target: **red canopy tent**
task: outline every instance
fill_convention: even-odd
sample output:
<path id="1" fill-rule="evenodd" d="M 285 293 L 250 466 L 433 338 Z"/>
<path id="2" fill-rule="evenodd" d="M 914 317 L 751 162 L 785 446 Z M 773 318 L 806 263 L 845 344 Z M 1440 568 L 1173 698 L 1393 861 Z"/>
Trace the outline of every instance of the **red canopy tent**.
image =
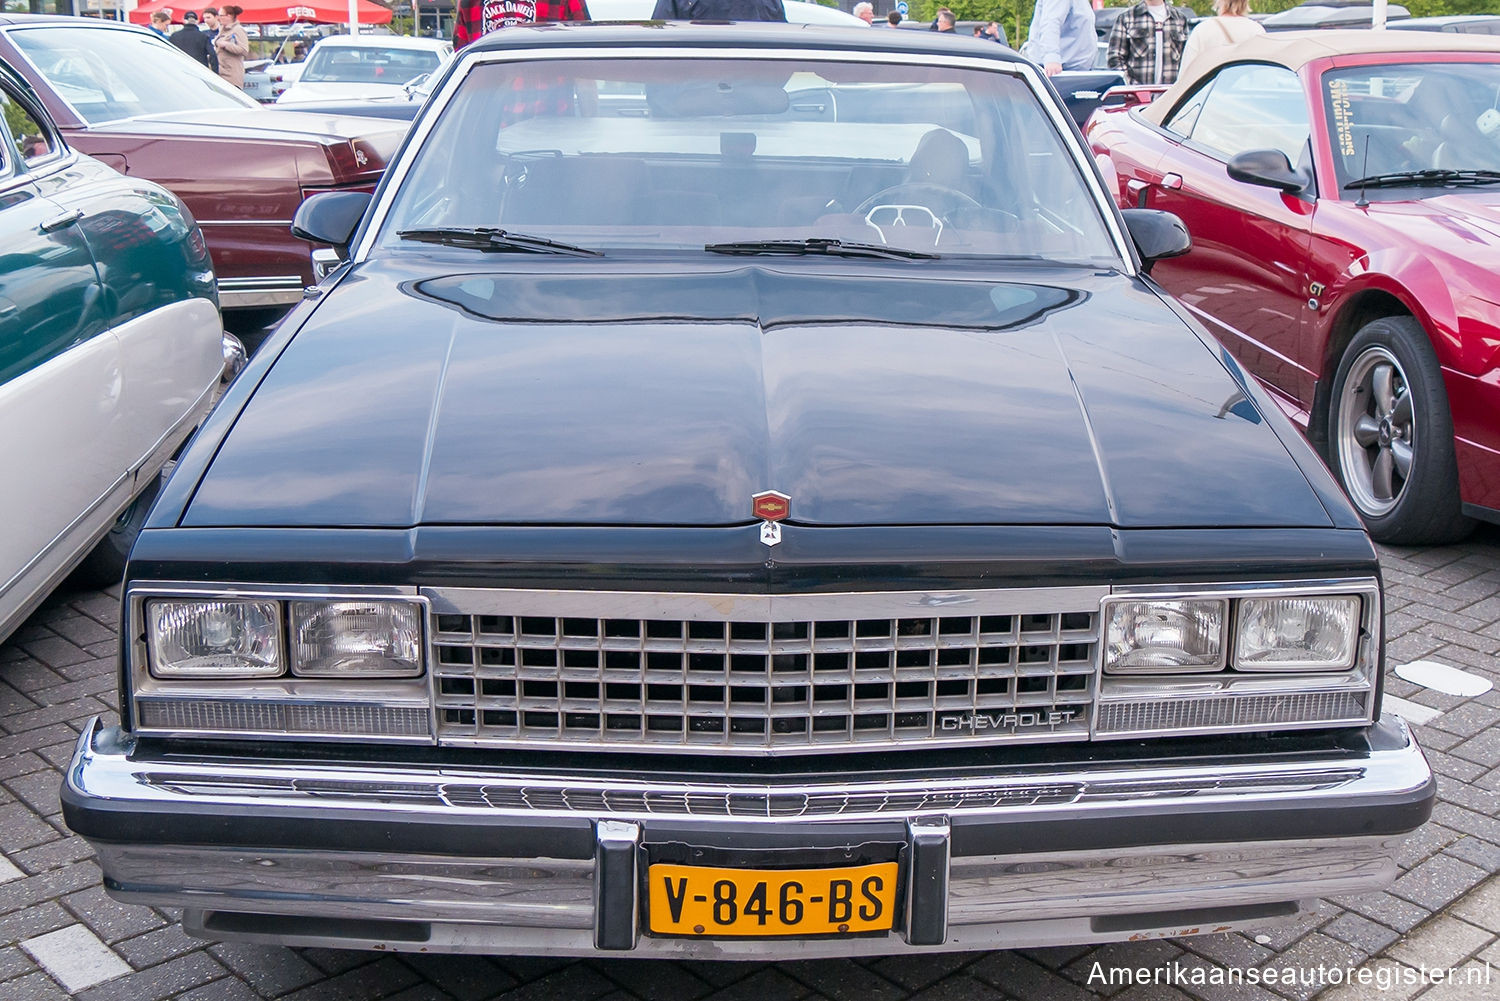
<path id="1" fill-rule="evenodd" d="M 244 8 L 239 20 L 246 24 L 329 23 L 348 23 L 348 0 L 242 0 L 239 5 Z M 148 24 L 152 12 L 159 10 L 168 10 L 174 23 L 181 23 L 181 14 L 188 10 L 200 10 L 205 6 L 220 6 L 213 0 L 203 0 L 198 5 L 180 0 L 147 0 L 128 13 L 129 21 L 138 24 Z M 357 0 L 360 24 L 388 24 L 392 18 L 392 10 L 369 0 Z"/>

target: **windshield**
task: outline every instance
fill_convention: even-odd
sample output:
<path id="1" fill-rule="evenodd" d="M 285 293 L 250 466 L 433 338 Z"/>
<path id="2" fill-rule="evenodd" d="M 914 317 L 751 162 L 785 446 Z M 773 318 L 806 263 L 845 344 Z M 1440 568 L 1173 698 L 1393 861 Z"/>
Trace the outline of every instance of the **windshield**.
<path id="1" fill-rule="evenodd" d="M 1024 80 L 1007 72 L 856 62 L 795 62 L 680 58 L 489 63 L 474 67 L 446 107 L 397 192 L 379 236 L 384 247 L 411 246 L 402 232 L 448 227 L 493 227 L 607 252 L 615 248 L 691 248 L 758 241 L 839 241 L 921 251 L 1119 263 L 1100 211 L 1067 147 Z M 747 253 L 786 251 L 782 248 L 741 248 Z"/>
<path id="2" fill-rule="evenodd" d="M 1324 99 L 1333 157 L 1340 189 L 1363 178 L 1380 179 L 1388 186 L 1401 187 L 1403 179 L 1386 175 L 1411 175 L 1411 185 L 1425 185 L 1429 191 L 1440 191 L 1448 172 L 1487 172 L 1500 171 L 1500 62 L 1447 62 L 1389 64 L 1331 71 L 1323 75 Z M 1410 186 L 1393 194 L 1368 193 L 1368 197 L 1409 198 L 1415 193 Z"/>
<path id="3" fill-rule="evenodd" d="M 342 46 L 325 42 L 319 45 L 308 58 L 299 80 L 306 83 L 345 83 L 402 85 L 419 76 L 437 70 L 441 57 L 436 51 L 374 46 Z"/>
<path id="4" fill-rule="evenodd" d="M 177 112 L 256 107 L 257 103 L 172 45 L 147 33 L 101 28 L 50 25 L 44 28 L 12 28 L 7 35 L 59 95 L 90 125 L 132 117 Z"/>

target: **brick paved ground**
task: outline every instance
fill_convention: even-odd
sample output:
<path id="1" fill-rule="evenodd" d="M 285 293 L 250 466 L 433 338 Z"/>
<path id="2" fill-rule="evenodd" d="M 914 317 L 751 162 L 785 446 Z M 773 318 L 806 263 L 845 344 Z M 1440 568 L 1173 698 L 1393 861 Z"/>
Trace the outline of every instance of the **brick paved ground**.
<path id="1" fill-rule="evenodd" d="M 663 1001 L 820 998 L 842 1001 L 1009 999 L 1017 1001 L 1273 1001 L 1280 999 L 1474 1001 L 1500 998 L 1500 718 L 1500 689 L 1472 699 L 1453 698 L 1391 677 L 1389 693 L 1442 713 L 1418 731 L 1440 780 L 1440 801 L 1432 822 L 1410 841 L 1400 858 L 1403 874 L 1388 892 L 1327 901 L 1295 923 L 1260 933 L 1098 947 L 775 965 L 384 956 L 366 953 L 207 944 L 185 936 L 171 914 L 117 904 L 105 897 L 87 845 L 67 833 L 58 811 L 57 784 L 80 727 L 92 714 L 115 712 L 116 595 L 62 591 L 0 649 L 0 1001 L 44 1001 L 73 996 L 89 1001 L 255 1001 L 366 1001 L 659 999 Z M 1488 528 L 1459 547 L 1385 551 L 1391 665 L 1423 658 L 1457 666 L 1500 684 L 1500 529 Z M 1208 981 L 1219 968 L 1311 971 L 1318 965 L 1365 968 L 1372 983 L 1328 987 L 1295 983 L 1226 986 L 1192 983 L 1194 968 Z M 1163 968 L 1179 974 L 1179 986 L 1100 983 L 1096 974 L 1126 968 Z M 1422 966 L 1489 969 L 1489 984 L 1411 982 Z"/>

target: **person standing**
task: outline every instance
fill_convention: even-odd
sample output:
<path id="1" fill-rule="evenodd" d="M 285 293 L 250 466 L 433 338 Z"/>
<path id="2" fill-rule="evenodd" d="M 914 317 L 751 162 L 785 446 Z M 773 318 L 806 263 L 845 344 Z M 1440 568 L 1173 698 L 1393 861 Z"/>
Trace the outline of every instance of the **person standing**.
<path id="1" fill-rule="evenodd" d="M 1204 19 L 1192 29 L 1183 51 L 1179 75 L 1187 70 L 1196 58 L 1206 52 L 1237 43 L 1251 37 L 1265 33 L 1264 27 L 1248 16 L 1250 12 L 1248 0 L 1214 0 L 1213 7 L 1217 16 Z"/>
<path id="2" fill-rule="evenodd" d="M 590 20 L 585 0 L 458 0 L 452 38 L 453 47 L 456 51 L 492 31 L 506 27 L 545 22 L 580 22 Z"/>
<path id="3" fill-rule="evenodd" d="M 990 40 L 1005 46 L 1009 47 L 1008 37 L 1003 27 L 996 20 L 990 20 L 983 30 L 983 36 Z"/>
<path id="4" fill-rule="evenodd" d="M 942 8 L 937 11 L 933 29 L 940 33 L 952 33 L 956 32 L 956 16 L 950 9 Z"/>
<path id="5" fill-rule="evenodd" d="M 209 7 L 202 10 L 202 20 L 205 27 L 205 34 L 211 45 L 220 30 L 218 18 L 218 12 L 216 8 Z"/>
<path id="6" fill-rule="evenodd" d="M 237 19 L 243 8 L 231 3 L 220 8 L 218 19 L 219 30 L 213 41 L 219 64 L 219 75 L 234 86 L 243 90 L 245 58 L 250 52 L 248 35 Z"/>
<path id="7" fill-rule="evenodd" d="M 1049 77 L 1064 70 L 1079 71 L 1091 69 L 1096 61 L 1097 47 L 1093 9 L 1089 0 L 1036 0 L 1028 39 L 1023 47 L 1023 54 L 1042 67 Z"/>
<path id="8" fill-rule="evenodd" d="M 1177 79 L 1189 31 L 1187 11 L 1171 6 L 1164 0 L 1142 0 L 1116 18 L 1109 37 L 1107 63 L 1109 68 L 1121 71 L 1128 84 L 1171 84 Z"/>
<path id="9" fill-rule="evenodd" d="M 218 65 L 213 46 L 207 35 L 200 30 L 198 23 L 199 19 L 196 12 L 190 10 L 183 13 L 182 17 L 183 23 L 182 28 L 170 37 L 169 41 L 184 52 L 217 74 Z"/>
<path id="10" fill-rule="evenodd" d="M 149 26 L 152 31 L 164 39 L 170 39 L 169 30 L 171 22 L 171 15 L 165 11 L 156 11 L 151 13 Z"/>
<path id="11" fill-rule="evenodd" d="M 874 12 L 872 3 L 862 1 L 854 6 L 852 13 L 869 25 L 873 24 L 874 20 Z"/>
<path id="12" fill-rule="evenodd" d="M 888 14 L 886 19 L 888 26 L 894 28 L 899 26 L 903 18 L 899 11 L 893 10 Z"/>

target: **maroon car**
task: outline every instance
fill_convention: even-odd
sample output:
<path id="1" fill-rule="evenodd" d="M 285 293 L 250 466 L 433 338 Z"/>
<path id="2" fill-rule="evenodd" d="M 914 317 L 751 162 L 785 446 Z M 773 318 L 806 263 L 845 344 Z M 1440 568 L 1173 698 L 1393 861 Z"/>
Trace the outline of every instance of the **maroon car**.
<path id="1" fill-rule="evenodd" d="M 279 111 L 263 107 L 148 30 L 94 19 L 54 16 L 0 15 L 0 56 L 26 78 L 74 148 L 98 158 L 124 173 L 154 180 L 178 194 L 196 217 L 208 241 L 224 309 L 281 308 L 296 302 L 313 277 L 309 246 L 291 236 L 289 228 L 295 210 L 307 195 L 328 190 L 371 190 L 405 133 L 407 122 Z"/>
<path id="2" fill-rule="evenodd" d="M 1267 36 L 1209 52 L 1150 106 L 1101 112 L 1089 123 L 1088 138 L 1122 205 L 1167 209 L 1183 218 L 1195 244 L 1190 254 L 1157 264 L 1153 277 L 1210 328 L 1319 445 L 1375 538 L 1398 543 L 1441 541 L 1461 537 L 1477 519 L 1500 521 L 1500 196 L 1500 39 L 1407 32 L 1323 31 Z"/>

